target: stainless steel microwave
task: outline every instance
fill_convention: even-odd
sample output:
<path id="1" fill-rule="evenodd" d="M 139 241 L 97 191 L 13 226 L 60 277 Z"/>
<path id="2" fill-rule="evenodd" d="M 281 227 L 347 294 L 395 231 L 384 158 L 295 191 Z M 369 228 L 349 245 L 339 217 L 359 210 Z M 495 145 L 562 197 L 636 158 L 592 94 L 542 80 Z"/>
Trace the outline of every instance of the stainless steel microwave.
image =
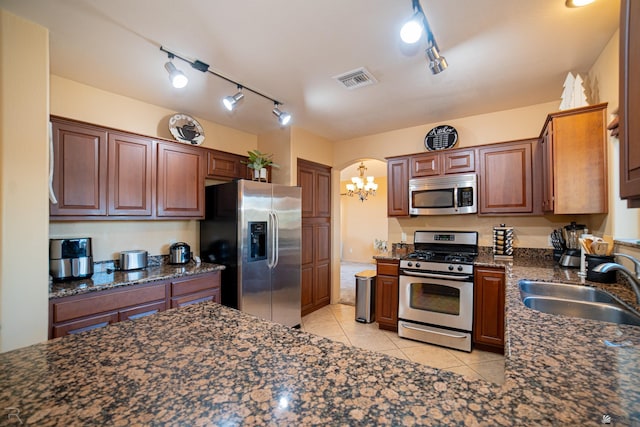
<path id="1" fill-rule="evenodd" d="M 435 215 L 468 214 L 477 212 L 477 174 L 453 174 L 449 175 L 417 178 L 409 180 L 409 215 Z"/>

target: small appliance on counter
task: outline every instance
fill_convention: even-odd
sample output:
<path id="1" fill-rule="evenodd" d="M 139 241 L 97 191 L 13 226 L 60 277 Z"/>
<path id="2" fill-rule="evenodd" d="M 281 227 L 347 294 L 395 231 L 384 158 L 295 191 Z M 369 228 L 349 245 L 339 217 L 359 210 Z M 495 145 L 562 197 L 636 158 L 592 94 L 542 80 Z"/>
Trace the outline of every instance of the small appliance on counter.
<path id="1" fill-rule="evenodd" d="M 67 238 L 65 239 L 50 239 L 49 253 L 50 257 L 50 273 L 54 281 L 58 281 L 71 280 L 91 277 L 93 274 L 93 268 L 92 247 L 91 238 Z"/>
<path id="2" fill-rule="evenodd" d="M 579 240 L 582 235 L 588 233 L 588 230 L 584 224 L 576 224 L 576 222 L 571 222 L 571 224 L 565 226 L 562 230 L 562 234 L 566 248 L 560 259 L 559 264 L 564 267 L 580 268 L 581 264 L 581 245 Z"/>
<path id="3" fill-rule="evenodd" d="M 128 271 L 142 269 L 147 267 L 148 252 L 144 250 L 131 250 L 127 251 L 120 252 L 120 270 L 124 271 Z"/>
<path id="4" fill-rule="evenodd" d="M 191 258 L 190 246 L 186 243 L 182 242 L 178 242 L 170 245 L 169 262 L 171 264 L 185 264 L 189 262 Z"/>

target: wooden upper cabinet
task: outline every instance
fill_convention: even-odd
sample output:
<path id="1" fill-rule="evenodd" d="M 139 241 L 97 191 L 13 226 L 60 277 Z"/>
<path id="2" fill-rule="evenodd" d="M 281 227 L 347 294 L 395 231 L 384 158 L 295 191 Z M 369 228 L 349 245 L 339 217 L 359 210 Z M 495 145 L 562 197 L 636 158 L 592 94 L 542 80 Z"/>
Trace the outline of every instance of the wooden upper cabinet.
<path id="1" fill-rule="evenodd" d="M 205 156 L 200 148 L 181 144 L 167 143 L 158 143 L 157 183 L 157 216 L 162 217 L 204 218 L 204 198 Z"/>
<path id="2" fill-rule="evenodd" d="M 411 178 L 438 175 L 440 174 L 440 166 L 441 156 L 435 152 L 432 152 L 423 154 L 411 156 L 410 160 L 411 170 Z"/>
<path id="3" fill-rule="evenodd" d="M 108 138 L 109 148 L 108 186 L 109 192 L 108 215 L 116 215 L 151 216 L 153 212 L 153 184 L 155 173 L 154 143 L 151 139 L 124 134 L 110 133 Z"/>
<path id="4" fill-rule="evenodd" d="M 388 188 L 387 193 L 387 216 L 409 216 L 409 178 L 410 156 L 387 158 L 387 184 Z"/>
<path id="5" fill-rule="evenodd" d="M 544 155 L 543 170 L 545 211 L 561 214 L 585 214 L 606 213 L 608 209 L 607 176 L 606 117 L 606 103 L 568 110 L 549 115 L 541 134 Z"/>
<path id="6" fill-rule="evenodd" d="M 247 156 L 244 156 L 210 149 L 206 149 L 207 159 L 207 168 L 206 177 L 214 179 L 216 178 L 231 179 L 251 179 L 251 171 L 244 162 L 247 162 Z"/>
<path id="7" fill-rule="evenodd" d="M 429 152 L 411 156 L 411 178 L 456 173 L 467 173 L 475 171 L 475 149 L 457 149 L 455 150 L 439 151 Z"/>
<path id="8" fill-rule="evenodd" d="M 538 140 L 523 140 L 512 142 L 495 144 L 481 147 L 478 151 L 480 168 L 479 183 L 479 214 L 533 213 L 534 208 L 533 191 L 533 151 L 532 144 L 536 144 Z"/>
<path id="9" fill-rule="evenodd" d="M 55 216 L 103 216 L 107 214 L 107 132 L 100 128 L 73 122 L 52 118 L 53 134 L 53 152 L 54 164 L 53 187 L 58 204 L 50 204 L 50 215 Z"/>
<path id="10" fill-rule="evenodd" d="M 640 82 L 638 78 L 640 74 L 640 1 L 623 0 L 621 5 L 620 42 L 620 92 L 619 96 L 620 102 L 619 114 L 620 164 L 620 197 L 628 200 L 629 207 L 640 208 L 640 122 L 638 118 L 640 114 Z"/>

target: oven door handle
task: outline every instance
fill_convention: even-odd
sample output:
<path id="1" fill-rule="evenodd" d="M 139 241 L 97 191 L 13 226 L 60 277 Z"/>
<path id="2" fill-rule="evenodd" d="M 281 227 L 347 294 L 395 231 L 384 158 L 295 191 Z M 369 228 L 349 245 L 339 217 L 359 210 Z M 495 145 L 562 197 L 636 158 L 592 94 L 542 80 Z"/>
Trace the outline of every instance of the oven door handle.
<path id="1" fill-rule="evenodd" d="M 450 280 L 461 281 L 468 281 L 472 279 L 471 275 L 460 276 L 444 275 L 432 273 L 414 272 L 409 272 L 403 271 L 401 275 L 409 276 L 413 276 L 430 278 Z"/>
<path id="2" fill-rule="evenodd" d="M 467 335 L 462 335 L 452 334 L 436 331 L 429 329 L 424 329 L 412 326 L 410 326 L 404 323 L 402 323 L 401 327 L 408 329 L 417 331 L 422 332 L 426 332 L 453 338 L 458 338 L 462 339 L 467 338 Z"/>

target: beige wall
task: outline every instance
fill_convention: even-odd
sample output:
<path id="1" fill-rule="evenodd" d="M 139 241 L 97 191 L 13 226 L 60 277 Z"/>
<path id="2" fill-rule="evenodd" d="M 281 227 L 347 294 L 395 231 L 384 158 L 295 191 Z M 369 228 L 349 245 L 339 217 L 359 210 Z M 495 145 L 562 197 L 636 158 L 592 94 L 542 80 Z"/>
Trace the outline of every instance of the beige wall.
<path id="1" fill-rule="evenodd" d="M 48 305 L 48 249 L 47 245 L 48 225 L 48 131 L 49 55 L 48 51 L 49 35 L 46 29 L 22 19 L 0 9 L 0 150 L 0 353 L 47 339 Z"/>
<path id="2" fill-rule="evenodd" d="M 346 261 L 371 263 L 373 256 L 378 254 L 374 248 L 374 240 L 388 240 L 387 233 L 387 182 L 386 177 L 375 177 L 375 182 L 379 185 L 375 196 L 371 196 L 362 203 L 357 196 L 352 197 L 344 196 L 340 197 L 341 223 L 341 260 Z M 351 181 L 341 181 L 339 192 L 346 192 L 346 184 Z M 389 243 L 389 250 L 392 248 Z"/>
<path id="3" fill-rule="evenodd" d="M 272 169 L 272 182 L 284 185 L 290 185 L 292 178 L 292 173 L 291 144 L 291 132 L 290 128 L 281 128 L 258 136 L 258 148 L 261 152 L 273 154 L 273 162 L 279 166 Z"/>
<path id="4" fill-rule="evenodd" d="M 175 112 L 162 107 L 146 103 L 52 75 L 51 80 L 51 114 L 66 117 L 155 137 L 174 139 L 168 129 L 168 120 Z M 194 254 L 199 255 L 199 223 L 193 220 L 189 221 L 104 221 L 52 222 L 50 226 L 50 238 L 79 237 L 92 237 L 94 261 L 116 259 L 120 251 L 135 249 L 145 249 L 152 255 L 168 254 L 169 244 L 179 241 L 188 242 Z M 202 146 L 245 155 L 257 146 L 257 136 L 220 125 L 197 117 L 204 130 L 205 138 Z"/>

